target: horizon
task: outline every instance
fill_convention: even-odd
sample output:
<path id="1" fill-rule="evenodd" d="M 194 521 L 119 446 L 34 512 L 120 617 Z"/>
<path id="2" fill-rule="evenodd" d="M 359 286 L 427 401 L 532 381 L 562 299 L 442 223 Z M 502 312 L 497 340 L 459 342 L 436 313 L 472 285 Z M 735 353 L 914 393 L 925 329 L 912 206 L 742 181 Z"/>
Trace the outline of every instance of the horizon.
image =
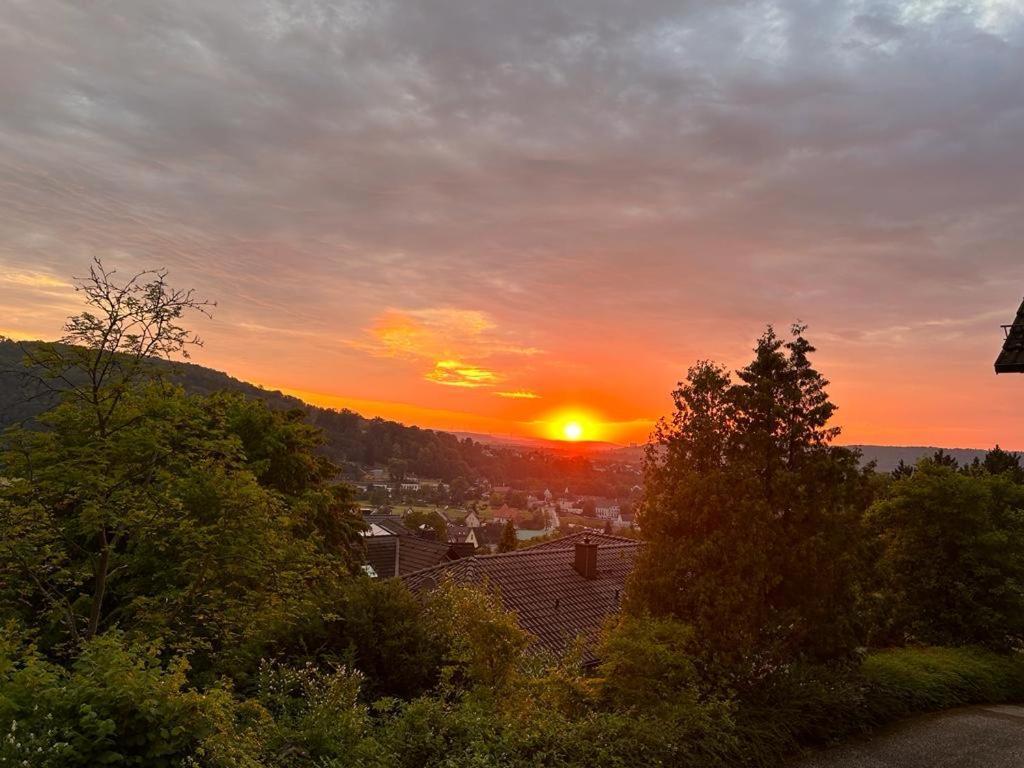
<path id="1" fill-rule="evenodd" d="M 206 342 L 193 361 L 310 402 L 439 430 L 627 444 L 645 442 L 656 420 L 672 411 L 670 393 L 692 363 L 708 358 L 738 369 L 764 326 L 805 322 L 848 445 L 1024 447 L 1023 380 L 994 374 L 992 364 L 1024 290 L 1020 199 L 1024 11 L 1010 2 L 728 4 L 676 9 L 654 0 L 631 4 L 445 4 L 429 9 L 355 3 L 235 5 L 115 3 L 108 13 L 90 13 L 44 0 L 0 12 L 5 108 L 0 128 L 0 336 L 53 339 L 79 303 L 71 282 L 97 256 L 122 276 L 156 267 L 220 305 L 193 325 Z"/>

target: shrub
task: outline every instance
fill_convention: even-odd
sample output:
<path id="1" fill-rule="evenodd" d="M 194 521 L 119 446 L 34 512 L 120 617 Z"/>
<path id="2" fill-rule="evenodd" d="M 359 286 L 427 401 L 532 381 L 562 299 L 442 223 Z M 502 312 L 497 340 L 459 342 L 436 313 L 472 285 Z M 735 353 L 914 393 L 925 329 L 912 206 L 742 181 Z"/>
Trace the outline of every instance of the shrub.
<path id="1" fill-rule="evenodd" d="M 255 746 L 239 724 L 242 711 L 228 690 L 216 688 L 202 694 L 186 686 L 187 664 L 181 659 L 162 665 L 157 648 L 125 644 L 118 634 L 103 635 L 87 643 L 68 671 L 43 659 L 33 647 L 24 643 L 8 628 L 0 638 L 0 728 L 6 737 L 0 743 L 0 766 L 31 765 L 40 768 L 69 768 L 73 766 L 145 766 L 153 768 L 180 766 L 197 760 L 208 766 L 239 768 L 256 767 Z"/>

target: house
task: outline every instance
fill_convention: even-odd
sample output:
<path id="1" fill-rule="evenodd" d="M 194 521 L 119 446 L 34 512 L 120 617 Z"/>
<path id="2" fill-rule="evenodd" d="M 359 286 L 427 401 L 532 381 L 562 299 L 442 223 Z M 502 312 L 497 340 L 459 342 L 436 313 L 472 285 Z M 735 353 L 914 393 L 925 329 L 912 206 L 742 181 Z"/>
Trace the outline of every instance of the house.
<path id="1" fill-rule="evenodd" d="M 467 552 L 457 550 L 447 543 L 425 539 L 403 525 L 397 516 L 372 514 L 363 516 L 368 528 L 362 532 L 365 562 L 362 570 L 373 578 L 394 578 L 464 556 Z"/>
<path id="2" fill-rule="evenodd" d="M 418 492 L 421 486 L 418 480 L 414 477 L 406 477 L 400 484 L 400 490 L 406 492 Z"/>
<path id="3" fill-rule="evenodd" d="M 598 533 L 580 533 L 553 540 L 533 547 L 500 554 L 478 555 L 436 565 L 402 577 L 404 582 L 414 593 L 423 593 L 435 588 L 447 577 L 461 584 L 471 584 L 496 589 L 505 607 L 516 614 L 520 626 L 534 637 L 533 651 L 559 653 L 565 651 L 580 637 L 584 642 L 584 662 L 592 665 L 596 660 L 593 650 L 605 619 L 620 610 L 626 583 L 642 545 L 639 541 Z"/>
<path id="4" fill-rule="evenodd" d="M 595 516 L 600 519 L 615 520 L 619 518 L 621 511 L 621 507 L 619 503 L 613 500 L 607 499 L 595 499 Z"/>
<path id="5" fill-rule="evenodd" d="M 475 529 L 465 525 L 447 525 L 447 535 L 449 544 L 460 544 L 471 543 L 475 549 L 479 543 L 475 533 Z"/>
<path id="6" fill-rule="evenodd" d="M 466 517 L 463 522 L 464 525 L 473 528 L 479 528 L 481 525 L 481 521 L 475 511 L 471 510 Z"/>

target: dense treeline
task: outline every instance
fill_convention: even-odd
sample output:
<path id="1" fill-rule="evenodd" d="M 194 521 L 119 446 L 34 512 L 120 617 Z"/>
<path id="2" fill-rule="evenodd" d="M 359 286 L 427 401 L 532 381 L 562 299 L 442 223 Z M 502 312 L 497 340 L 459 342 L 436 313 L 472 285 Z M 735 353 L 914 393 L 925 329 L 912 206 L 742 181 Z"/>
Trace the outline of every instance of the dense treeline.
<path id="1" fill-rule="evenodd" d="M 571 486 L 576 493 L 604 496 L 624 496 L 637 479 L 629 470 L 612 465 L 598 470 L 587 458 L 559 456 L 543 451 L 488 445 L 452 434 L 405 425 L 379 418 L 368 419 L 350 410 L 335 410 L 313 406 L 283 393 L 262 389 L 214 370 L 186 362 L 169 363 L 159 359 L 151 362 L 190 394 L 207 395 L 229 391 L 262 401 L 275 411 L 300 411 L 308 423 L 322 431 L 324 438 L 317 450 L 335 462 L 341 472 L 354 479 L 364 467 L 401 465 L 409 474 L 451 482 L 460 478 L 468 484 L 484 478 L 495 485 L 508 485 L 531 490 Z M 40 361 L 30 359 L 61 346 L 32 342 L 17 343 L 0 338 L 0 428 L 34 421 L 60 401 L 60 382 L 40 381 Z"/>
<path id="2" fill-rule="evenodd" d="M 859 467 L 855 453 L 831 446 L 833 408 L 800 327 L 788 342 L 767 330 L 751 364 L 733 376 L 711 363 L 697 365 L 675 394 L 676 413 L 660 428 L 646 467 L 647 493 L 640 512 L 647 545 L 627 597 L 627 612 L 606 627 L 596 670 L 582 670 L 575 651 L 561 658 L 538 657 L 498 595 L 448 584 L 418 601 L 399 582 L 377 582 L 360 574 L 360 520 L 330 458 L 319 450 L 324 435 L 296 410 L 276 410 L 241 393 L 188 393 L 151 360 L 181 353 L 195 340 L 180 323 L 187 312 L 206 308 L 189 293 L 170 290 L 160 272 L 119 284 L 99 264 L 82 286 L 91 308 L 68 322 L 66 344 L 32 348 L 34 367 L 60 395 L 32 427 L 6 431 L 0 487 L 0 766 L 157 766 L 227 768 L 350 768 L 489 766 L 775 766 L 792 751 L 935 707 L 1024 698 L 1024 474 L 1018 457 L 999 450 L 963 469 L 941 454 L 887 476 Z"/>

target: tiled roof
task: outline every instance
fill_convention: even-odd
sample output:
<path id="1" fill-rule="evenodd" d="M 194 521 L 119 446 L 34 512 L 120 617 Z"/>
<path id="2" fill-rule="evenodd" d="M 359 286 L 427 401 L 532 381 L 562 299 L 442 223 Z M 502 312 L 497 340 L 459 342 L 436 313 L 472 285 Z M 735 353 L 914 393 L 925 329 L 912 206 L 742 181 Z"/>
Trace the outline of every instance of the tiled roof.
<path id="1" fill-rule="evenodd" d="M 364 521 L 368 524 L 375 524 L 392 534 L 399 535 L 412 535 L 415 533 L 402 524 L 401 518 L 395 515 L 373 514 L 363 516 Z"/>
<path id="2" fill-rule="evenodd" d="M 1013 322 L 1009 327 L 1005 328 L 1006 336 L 1003 346 L 995 364 L 996 373 L 1024 373 L 1024 303 L 1022 303 Z"/>
<path id="3" fill-rule="evenodd" d="M 574 549 L 576 543 L 585 539 L 598 543 L 599 546 L 621 544 L 637 544 L 638 540 L 599 532 L 579 532 L 530 546 L 529 550 L 545 548 L 560 549 Z"/>
<path id="4" fill-rule="evenodd" d="M 431 541 L 417 537 L 399 537 L 399 575 L 409 574 L 436 565 L 449 559 L 449 544 L 436 541 Z"/>
<path id="5" fill-rule="evenodd" d="M 388 578 L 412 573 L 441 563 L 449 559 L 449 544 L 431 541 L 412 535 L 403 536 L 377 536 L 364 538 L 367 564 L 371 565 L 379 578 Z"/>
<path id="6" fill-rule="evenodd" d="M 516 614 L 521 627 L 536 637 L 538 647 L 557 652 L 564 650 L 580 635 L 592 646 L 606 618 L 619 611 L 627 578 L 633 569 L 636 556 L 642 545 L 639 541 L 591 534 L 592 540 L 597 540 L 597 578 L 587 580 L 575 570 L 575 540 L 572 536 L 557 540 L 563 546 L 552 546 L 555 542 L 502 554 L 468 557 L 404 576 L 403 581 L 415 592 L 431 590 L 449 576 L 458 583 L 475 584 L 495 588 L 505 606 Z"/>
<path id="7" fill-rule="evenodd" d="M 366 561 L 373 569 L 378 578 L 384 578 L 394 577 L 396 573 L 397 536 L 376 536 L 364 538 L 364 542 L 366 553 Z"/>

